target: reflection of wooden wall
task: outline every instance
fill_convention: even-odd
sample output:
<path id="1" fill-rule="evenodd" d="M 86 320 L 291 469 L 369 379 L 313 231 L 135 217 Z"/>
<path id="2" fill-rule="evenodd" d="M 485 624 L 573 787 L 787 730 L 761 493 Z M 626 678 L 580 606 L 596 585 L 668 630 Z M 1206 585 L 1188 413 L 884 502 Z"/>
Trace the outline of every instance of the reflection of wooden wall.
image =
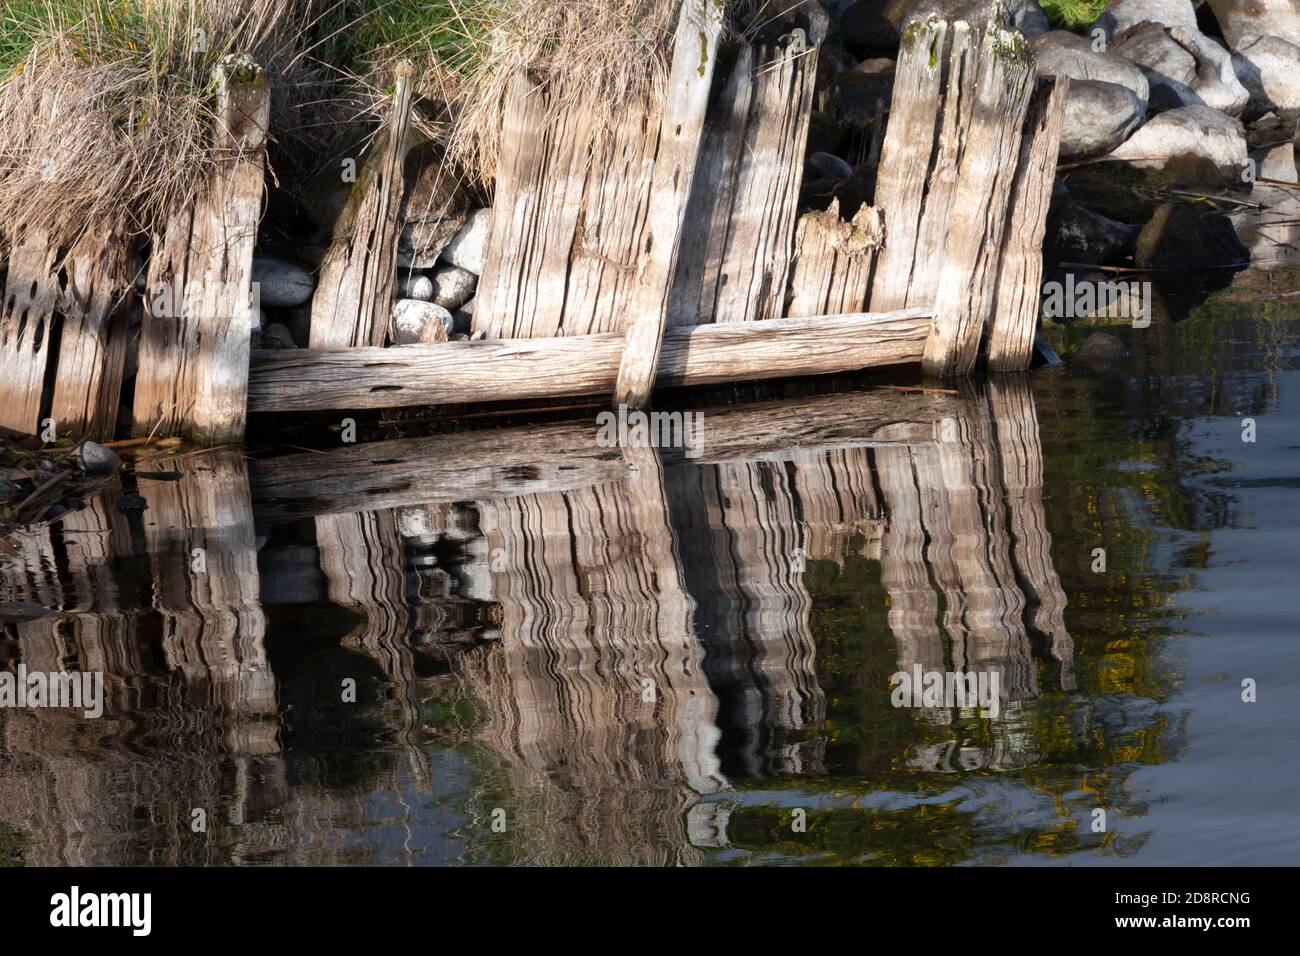
<path id="1" fill-rule="evenodd" d="M 814 642 L 808 625 L 811 602 L 802 578 L 808 552 L 808 534 L 799 519 L 792 467 L 780 462 L 753 462 L 674 468 L 672 501 L 678 513 L 675 522 L 686 543 L 688 586 L 698 601 L 697 630 L 707 652 L 704 669 L 724 705 L 723 727 L 731 733 L 726 752 L 747 776 L 770 772 L 820 772 L 822 763 L 816 741 L 776 745 L 774 732 L 800 730 L 824 719 L 824 699 L 816 680 Z"/>
<path id="2" fill-rule="evenodd" d="M 59 526 L 15 536 L 23 551 L 4 571 L 5 592 L 14 598 L 56 609 L 52 615 L 6 627 L 3 636 L 16 641 L 16 658 L 0 665 L 11 670 L 20 660 L 33 670 L 104 673 L 104 715 L 91 721 L 69 710 L 0 711 L 0 819 L 18 824 L 31 836 L 25 860 L 42 865 L 192 864 L 212 861 L 213 843 L 189 831 L 191 808 L 207 808 L 214 833 L 228 820 L 241 821 L 254 809 L 282 803 L 288 794 L 276 738 L 276 685 L 264 652 L 251 507 L 240 457 L 219 454 L 148 465 L 148 469 L 180 473 L 179 482 L 139 481 L 149 509 L 131 517 L 117 510 L 121 495 L 109 493 L 64 516 Z M 207 571 L 190 571 L 189 552 L 197 546 L 206 550 Z M 258 834 L 243 832 L 237 845 L 255 852 Z"/>
<path id="3" fill-rule="evenodd" d="M 649 847 L 670 857 L 686 846 L 682 818 L 690 793 L 710 793 L 724 786 L 715 756 L 717 702 L 703 674 L 702 649 L 692 633 L 693 600 L 684 588 L 675 538 L 667 517 L 661 464 L 654 452 L 631 452 L 631 478 L 567 493 L 545 493 L 477 504 L 490 555 L 494 598 L 502 605 L 500 644 L 466 655 L 461 661 L 471 694 L 487 702 L 491 721 L 485 740 L 524 777 L 519 840 L 539 840 L 576 854 L 599 853 L 606 859 L 630 861 Z"/>

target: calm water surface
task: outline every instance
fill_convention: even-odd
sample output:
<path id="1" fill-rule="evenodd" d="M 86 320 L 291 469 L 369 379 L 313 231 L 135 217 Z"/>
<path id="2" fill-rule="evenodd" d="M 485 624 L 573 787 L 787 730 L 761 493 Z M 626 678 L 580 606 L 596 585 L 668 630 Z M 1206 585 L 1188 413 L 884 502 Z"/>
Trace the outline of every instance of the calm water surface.
<path id="1" fill-rule="evenodd" d="M 0 567 L 0 669 L 100 671 L 105 675 L 105 716 L 94 721 L 60 710 L 0 710 L 0 862 L 15 864 L 595 863 L 754 864 L 1293 864 L 1300 856 L 1298 732 L 1300 725 L 1300 295 L 1296 273 L 1248 273 L 1184 315 L 1159 315 L 1149 330 L 1113 329 L 1132 354 L 1111 367 L 1076 362 L 953 397 L 867 390 L 739 406 L 708 414 L 701 457 L 565 453 L 566 442 L 591 445 L 589 419 L 252 460 L 229 452 L 136 462 L 140 471 L 175 471 L 180 480 L 127 479 L 149 508 L 123 513 L 117 493 L 19 539 L 21 553 Z M 895 708 L 889 676 L 913 668 L 998 674 L 998 716 L 955 707 Z M 1071 326 L 1056 337 L 1067 354 L 1092 330 Z M 207 833 L 191 832 L 194 809 L 207 811 Z M 1243 679 L 1257 682 L 1257 703 L 1242 703 Z M 527 449 L 549 442 L 552 460 L 538 463 Z M 1093 832 L 1094 809 L 1106 809 L 1106 831 Z"/>

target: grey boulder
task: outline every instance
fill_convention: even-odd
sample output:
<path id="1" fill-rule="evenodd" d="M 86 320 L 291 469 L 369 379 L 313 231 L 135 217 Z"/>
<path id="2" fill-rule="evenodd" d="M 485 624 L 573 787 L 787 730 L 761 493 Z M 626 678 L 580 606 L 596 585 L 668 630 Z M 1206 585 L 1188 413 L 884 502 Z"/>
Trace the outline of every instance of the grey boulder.
<path id="1" fill-rule="evenodd" d="M 1140 268 L 1193 270 L 1244 264 L 1250 259 L 1249 250 L 1239 241 L 1232 223 L 1227 216 L 1217 212 L 1203 213 L 1183 204 L 1168 203 L 1161 205 L 1139 235 L 1133 261 Z"/>
<path id="2" fill-rule="evenodd" d="M 1185 172 L 1207 171 L 1224 178 L 1239 176 L 1244 169 L 1248 156 L 1247 142 L 1240 122 L 1218 111 L 1205 106 L 1196 105 L 1170 110 L 1153 118 L 1124 143 L 1110 153 L 1110 158 L 1126 161 L 1139 168 L 1162 169 L 1178 167 Z"/>
<path id="3" fill-rule="evenodd" d="M 260 305 L 281 308 L 295 307 L 311 299 L 315 284 L 312 274 L 306 269 L 294 263 L 279 259 L 258 257 L 253 260 L 252 282 L 257 284 Z"/>
<path id="4" fill-rule="evenodd" d="M 434 303 L 417 300 L 399 300 L 394 303 L 390 335 L 395 345 L 427 344 L 447 341 L 453 330 L 453 318 L 448 310 Z"/>
<path id="5" fill-rule="evenodd" d="M 487 241 L 491 230 L 492 210 L 489 208 L 476 210 L 470 214 L 464 226 L 451 238 L 442 251 L 441 260 L 478 275 L 482 273 Z"/>
<path id="6" fill-rule="evenodd" d="M 1087 208 L 1065 194 L 1054 201 L 1048 221 L 1048 244 L 1051 259 L 1058 262 L 1073 262 L 1094 265 L 1109 265 L 1121 263 L 1133 253 L 1140 228 L 1116 221 Z"/>
<path id="7" fill-rule="evenodd" d="M 417 274 L 405 274 L 399 275 L 398 284 L 398 298 L 426 301 L 434 301 L 434 283 L 428 276 Z"/>
<path id="8" fill-rule="evenodd" d="M 1300 110 L 1300 46 L 1276 36 L 1263 36 L 1236 50 L 1232 57 L 1235 73 L 1249 93 L 1250 99 L 1249 106 L 1253 111 L 1282 110 Z"/>
<path id="9" fill-rule="evenodd" d="M 1217 20 L 1230 47 L 1235 50 L 1241 50 L 1262 36 L 1275 36 L 1300 46 L 1300 4 L 1295 0 L 1207 0 Z"/>
<path id="10" fill-rule="evenodd" d="M 1141 123 L 1146 111 L 1146 102 L 1129 88 L 1115 83 L 1097 80 L 1080 80 L 1071 82 L 1067 103 L 1059 155 L 1065 160 L 1104 155 L 1123 143 Z"/>
<path id="11" fill-rule="evenodd" d="M 113 450 L 93 441 L 87 440 L 81 443 L 77 451 L 76 463 L 84 473 L 95 476 L 112 474 L 119 467 L 121 462 L 119 457 Z"/>
<path id="12" fill-rule="evenodd" d="M 1166 109 L 1187 105 L 1188 94 L 1198 75 L 1198 65 L 1195 57 L 1171 37 L 1165 28 L 1156 23 L 1147 21 L 1122 31 L 1111 43 L 1109 51 L 1130 61 L 1142 69 L 1149 83 L 1151 108 Z"/>
<path id="13" fill-rule="evenodd" d="M 477 275 L 466 269 L 450 265 L 443 265 L 434 271 L 431 281 L 433 288 L 432 301 L 445 309 L 455 309 L 460 307 L 475 295 L 478 279 Z"/>
<path id="14" fill-rule="evenodd" d="M 1143 113 L 1149 97 L 1149 84 L 1142 70 L 1131 61 L 1111 53 L 1096 52 L 1088 40 L 1067 31 L 1052 31 L 1034 39 L 1031 43 L 1038 72 L 1045 76 L 1068 76 L 1075 80 L 1095 80 L 1121 85 L 1132 91 L 1143 104 Z"/>
<path id="15" fill-rule="evenodd" d="M 1104 11 L 1093 24 L 1090 32 L 1100 29 L 1108 42 L 1118 34 L 1147 20 L 1168 28 L 1177 27 L 1190 30 L 1198 30 L 1196 15 L 1192 0 L 1109 0 Z"/>

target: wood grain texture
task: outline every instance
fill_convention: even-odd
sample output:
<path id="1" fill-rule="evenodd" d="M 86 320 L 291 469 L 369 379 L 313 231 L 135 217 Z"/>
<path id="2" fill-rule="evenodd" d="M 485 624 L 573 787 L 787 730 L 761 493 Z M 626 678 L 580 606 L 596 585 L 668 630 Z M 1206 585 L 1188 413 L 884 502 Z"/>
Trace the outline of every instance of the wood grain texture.
<path id="1" fill-rule="evenodd" d="M 1027 620 L 1031 630 L 1045 638 L 1053 657 L 1060 663 L 1060 682 L 1063 690 L 1075 690 L 1073 642 L 1065 625 L 1064 613 L 1067 599 L 1052 557 L 1052 539 L 1048 528 L 1044 498 L 1043 456 L 1039 426 L 1032 389 L 1025 374 L 995 376 L 989 384 L 990 409 L 996 435 L 1003 484 L 1007 496 L 1013 559 L 1027 599 Z"/>
<path id="2" fill-rule="evenodd" d="M 51 247 L 47 233 L 40 228 L 29 228 L 21 237 L 11 241 L 3 303 L 0 307 L 0 425 L 26 434 L 37 434 L 41 431 L 40 416 L 46 370 L 52 354 L 59 293 L 57 278 L 57 250 Z"/>
<path id="3" fill-rule="evenodd" d="M 184 434 L 204 442 L 219 443 L 242 438 L 247 408 L 246 394 L 251 328 L 253 252 L 263 196 L 264 156 L 270 106 L 268 84 L 259 76 L 245 77 L 246 68 L 224 65 L 218 72 L 218 110 L 215 137 L 225 156 L 195 202 L 171 215 L 161 236 L 155 237 L 147 282 L 151 301 L 142 321 L 132 432 L 138 436 Z"/>
<path id="4" fill-rule="evenodd" d="M 598 443 L 599 426 L 594 416 L 580 421 L 472 431 L 347 446 L 325 453 L 301 453 L 254 461 L 250 466 L 261 521 L 426 504 L 511 497 L 543 491 L 566 491 L 625 477 L 627 466 L 619 452 Z M 701 410 L 704 427 L 698 462 L 762 460 L 783 461 L 801 452 L 933 441 L 933 421 L 952 412 L 954 399 L 943 395 L 919 396 L 887 390 Z M 662 449 L 663 456 L 673 465 L 685 458 L 682 449 Z"/>
<path id="5" fill-rule="evenodd" d="M 839 202 L 836 198 L 826 211 L 808 213 L 801 217 L 798 225 L 786 312 L 787 317 L 813 316 L 864 311 L 869 296 L 872 270 L 884 238 L 884 225 L 879 213 L 864 203 L 847 223 L 840 215 Z"/>
<path id="6" fill-rule="evenodd" d="M 311 349 L 338 349 L 383 345 L 389 331 L 395 285 L 397 246 L 401 230 L 398 216 L 405 186 L 404 167 L 410 143 L 411 112 L 416 82 L 415 66 L 403 61 L 395 69 L 395 84 L 386 128 L 367 151 L 343 212 L 334 226 L 334 236 L 324 258 L 312 302 L 309 341 Z"/>
<path id="7" fill-rule="evenodd" d="M 995 371 L 1025 371 L 1031 366 L 1040 310 L 1044 242 L 1070 80 L 1067 76 L 1040 78 L 1030 104 L 1011 197 L 1011 206 L 998 267 L 997 285 L 988 341 L 989 368 Z"/>
<path id="8" fill-rule="evenodd" d="M 625 340 L 619 332 L 586 336 L 523 340 L 458 342 L 384 349 L 356 349 L 341 353 L 300 350 L 260 350 L 253 353 L 248 407 L 254 412 L 306 410 L 329 408 L 354 409 L 609 394 L 614 386 Z M 772 320 L 760 326 L 702 326 L 665 332 L 655 386 L 677 387 L 833 373 L 919 361 L 931 322 L 924 310 L 906 310 L 891 316 L 854 315 Z"/>
<path id="9" fill-rule="evenodd" d="M 65 267 L 68 284 L 62 293 L 62 320 L 57 368 L 54 375 L 51 411 L 61 434 L 101 441 L 113 438 L 116 427 L 129 334 L 130 309 L 135 297 L 134 281 L 141 264 L 135 241 L 116 226 L 88 232 L 70 251 Z"/>
<path id="10" fill-rule="evenodd" d="M 666 324 L 670 290 L 701 140 L 722 22 L 723 7 L 708 0 L 686 0 L 680 11 L 667 92 L 662 110 L 653 175 L 650 186 L 646 249 L 630 299 L 631 316 L 613 392 L 614 404 L 637 408 L 645 407 L 655 386 Z"/>
<path id="11" fill-rule="evenodd" d="M 670 299 L 669 324 L 675 326 L 770 319 L 783 315 L 796 228 L 800 186 L 820 48 L 829 24 L 825 13 L 817 4 L 791 5 L 784 15 L 796 16 L 802 24 L 751 49 L 743 45 L 711 104 L 700 168 L 687 216 L 691 222 L 706 223 L 710 235 L 689 239 L 678 266 Z"/>
<path id="12" fill-rule="evenodd" d="M 917 262 L 917 249 L 927 183 L 936 147 L 935 140 L 944 103 L 943 54 L 949 26 L 945 21 L 931 19 L 911 25 L 904 35 L 898 58 L 889 120 L 882 151 L 874 203 L 884 219 L 886 238 L 873 281 L 870 308 L 886 311 L 906 306 L 914 269 L 936 267 L 938 263 Z"/>
<path id="13" fill-rule="evenodd" d="M 945 233 L 946 243 L 934 301 L 936 319 L 922 364 L 928 374 L 939 377 L 967 376 L 974 368 L 981 340 L 993 312 L 1000 256 L 1027 111 L 1035 80 L 1035 68 L 1026 54 L 1007 52 L 1014 49 L 1018 35 L 995 29 L 973 36 L 974 61 L 962 86 L 961 102 L 970 102 L 971 115 L 964 140 Z"/>

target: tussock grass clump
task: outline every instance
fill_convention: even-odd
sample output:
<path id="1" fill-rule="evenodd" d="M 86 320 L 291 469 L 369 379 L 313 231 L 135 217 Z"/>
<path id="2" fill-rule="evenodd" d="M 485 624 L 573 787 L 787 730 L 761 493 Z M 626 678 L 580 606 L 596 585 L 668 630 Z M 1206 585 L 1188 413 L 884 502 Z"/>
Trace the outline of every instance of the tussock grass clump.
<path id="1" fill-rule="evenodd" d="M 61 245 L 74 241 L 88 226 L 125 216 L 127 225 L 142 231 L 157 227 L 172 209 L 191 198 L 216 161 L 211 133 L 215 102 L 214 69 L 227 54 L 248 53 L 262 66 L 276 96 L 272 132 L 297 125 L 286 120 L 283 88 L 294 70 L 302 65 L 300 4 L 292 0 L 7 0 L 0 16 L 0 222 L 7 230 L 29 225 L 48 229 L 52 241 Z"/>
<path id="2" fill-rule="evenodd" d="M 553 106 L 580 100 L 609 114 L 663 90 L 680 0 L 353 0 L 349 9 L 339 14 L 350 22 L 334 38 L 333 62 L 347 64 L 366 88 L 375 111 L 381 109 L 395 61 L 409 58 L 419 67 L 426 110 L 416 121 L 423 134 L 444 141 L 451 160 L 486 183 L 496 168 L 500 124 L 505 95 L 512 80 L 522 70 L 548 88 Z"/>
<path id="3" fill-rule="evenodd" d="M 1078 29 L 1092 24 L 1105 9 L 1106 0 L 1041 0 L 1040 5 L 1055 28 Z"/>

